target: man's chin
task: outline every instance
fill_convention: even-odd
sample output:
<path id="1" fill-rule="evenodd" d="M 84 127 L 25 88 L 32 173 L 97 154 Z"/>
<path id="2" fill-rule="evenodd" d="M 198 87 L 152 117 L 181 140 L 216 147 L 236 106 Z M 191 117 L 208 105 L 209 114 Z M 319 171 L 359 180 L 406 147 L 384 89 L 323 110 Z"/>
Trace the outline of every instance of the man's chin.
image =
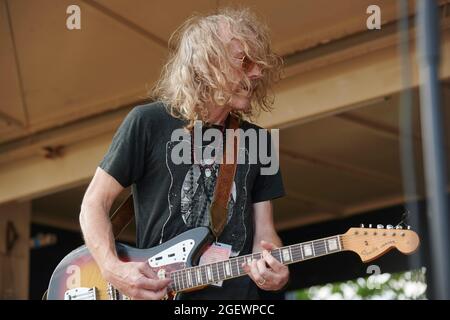
<path id="1" fill-rule="evenodd" d="M 244 104 L 240 105 L 233 105 L 232 108 L 233 111 L 241 111 L 243 112 L 248 111 L 249 107 L 250 109 L 250 104 Z"/>
<path id="2" fill-rule="evenodd" d="M 250 107 L 250 99 L 241 97 L 237 99 L 233 99 L 231 104 L 231 108 L 236 111 L 247 111 Z"/>

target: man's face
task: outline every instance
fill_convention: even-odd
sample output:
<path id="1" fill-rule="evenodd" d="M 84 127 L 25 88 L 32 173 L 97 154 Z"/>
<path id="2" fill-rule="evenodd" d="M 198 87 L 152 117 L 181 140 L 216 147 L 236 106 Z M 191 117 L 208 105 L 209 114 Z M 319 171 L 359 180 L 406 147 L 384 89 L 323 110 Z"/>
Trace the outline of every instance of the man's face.
<path id="1" fill-rule="evenodd" d="M 232 88 L 233 94 L 229 106 L 234 110 L 241 110 L 243 111 L 249 108 L 254 88 L 258 79 L 262 78 L 262 71 L 260 67 L 246 56 L 242 44 L 236 39 L 232 38 L 228 28 L 224 26 L 221 31 L 224 42 L 230 50 L 231 60 L 235 62 L 237 67 L 243 71 L 251 81 L 251 88 L 245 88 L 244 82 L 242 81 L 244 77 L 241 73 L 237 72 L 231 76 L 238 81 L 238 85 L 234 84 Z"/>

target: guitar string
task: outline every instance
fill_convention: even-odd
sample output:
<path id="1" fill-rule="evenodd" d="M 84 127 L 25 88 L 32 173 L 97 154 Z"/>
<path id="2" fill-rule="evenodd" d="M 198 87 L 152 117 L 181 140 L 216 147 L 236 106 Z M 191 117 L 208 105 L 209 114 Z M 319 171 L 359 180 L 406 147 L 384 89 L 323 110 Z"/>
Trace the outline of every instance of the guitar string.
<path id="1" fill-rule="evenodd" d="M 339 237 L 337 236 L 333 236 L 327 238 L 319 239 L 301 243 L 286 246 L 279 248 L 273 249 L 273 251 L 299 249 L 300 246 L 312 245 L 315 250 L 320 251 L 330 246 L 323 242 L 333 239 Z M 355 235 L 357 236 L 347 235 L 340 235 L 341 239 L 340 239 L 342 244 L 351 242 L 353 240 L 350 238 L 361 238 L 361 236 Z M 254 255 L 259 255 L 262 253 L 255 253 L 237 257 L 233 258 L 225 261 L 230 261 L 234 259 L 242 259 L 249 258 Z M 183 269 L 174 271 L 171 273 L 180 272 L 184 272 L 189 269 L 193 269 L 201 267 L 199 266 L 193 266 Z M 217 263 L 221 263 L 224 261 L 219 261 L 213 263 L 201 265 L 205 267 L 208 266 L 213 267 Z M 387 240 L 385 239 L 380 239 L 375 241 L 380 241 L 382 242 Z M 335 250 L 329 250 L 327 249 L 325 253 L 329 251 L 337 251 Z M 386 236 L 391 236 L 393 235 L 386 234 Z"/>
<path id="2" fill-rule="evenodd" d="M 187 274 L 190 273 L 194 275 L 195 283 L 202 285 L 217 282 L 214 278 L 221 278 L 225 279 L 230 278 L 226 273 L 224 261 L 217 262 L 200 266 L 194 266 L 171 272 L 171 276 L 173 276 L 175 281 L 179 282 L 174 284 L 179 287 L 194 287 L 189 285 L 189 282 L 194 283 L 192 278 L 188 280 Z M 325 238 L 305 242 L 279 248 L 273 250 L 277 255 L 281 255 L 281 250 L 289 250 L 292 256 L 300 254 L 299 259 L 294 257 L 294 260 L 301 261 L 329 254 L 346 250 L 346 248 L 339 248 L 339 250 L 330 250 L 333 252 L 329 252 L 325 249 L 325 253 L 316 255 L 316 253 L 310 256 L 304 257 L 301 248 L 307 245 L 312 245 L 315 251 L 323 251 L 327 245 L 325 240 L 340 238 L 341 245 L 349 244 L 355 237 L 360 241 L 362 236 L 372 236 L 369 234 L 351 235 L 343 234 L 342 235 L 332 236 Z M 261 257 L 261 253 L 255 253 L 247 255 L 233 258 L 228 260 L 231 273 L 237 272 L 239 276 L 245 274 L 240 264 L 249 259 L 258 259 Z M 401 234 L 407 235 L 409 230 L 398 229 L 394 229 L 391 231 L 386 231 L 392 229 L 378 229 L 378 231 L 373 230 L 374 233 L 383 232 L 383 236 L 392 236 L 398 232 Z M 386 241 L 386 238 L 376 240 L 375 244 Z M 208 270 L 212 277 L 212 281 L 208 275 Z M 197 281 L 197 277 L 200 273 L 200 281 Z M 231 264 L 235 262 L 235 267 Z M 221 263 L 220 270 L 218 268 Z M 215 266 L 217 270 L 213 270 Z M 394 246 L 389 246 L 387 249 Z M 225 275 L 222 278 L 221 274 Z M 394 234 L 389 234 L 391 232 Z"/>
<path id="3" fill-rule="evenodd" d="M 176 287 L 184 287 L 179 290 L 195 287 L 194 282 L 192 278 L 196 280 L 197 286 L 204 285 L 216 282 L 221 278 L 224 280 L 233 276 L 234 271 L 237 271 L 238 275 L 246 275 L 240 264 L 250 258 L 255 259 L 259 259 L 261 256 L 261 252 L 233 258 L 228 260 L 212 263 L 207 265 L 195 266 L 171 272 L 171 275 L 176 276 L 174 280 L 178 281 L 182 286 L 175 284 Z M 329 254 L 347 250 L 346 247 L 330 251 L 326 250 L 321 254 L 316 255 L 316 253 L 304 257 L 304 254 L 300 248 L 303 247 L 314 242 L 321 241 L 321 243 L 315 243 L 314 248 L 315 251 L 322 251 L 327 245 L 322 242 L 328 239 L 336 238 L 338 236 L 334 236 L 325 238 L 278 248 L 273 250 L 276 255 L 282 255 L 281 251 L 282 249 L 291 251 L 290 255 L 293 257 L 289 262 L 299 262 Z M 340 235 L 342 244 L 346 243 L 349 244 L 349 238 L 361 237 L 360 235 L 353 236 L 345 235 L 347 236 Z M 223 264 L 227 262 L 229 262 L 230 266 L 231 276 L 227 276 Z M 372 245 L 385 242 L 387 239 L 380 239 L 375 241 Z M 199 271 L 202 277 L 201 281 L 197 281 L 197 278 Z M 191 281 L 187 279 L 187 273 L 191 273 Z M 209 272 L 211 275 L 212 281 L 208 275 L 208 267 L 210 268 Z M 234 261 L 236 265 L 236 267 L 231 266 Z M 217 269 L 221 263 L 220 267 L 222 272 Z M 215 265 L 217 271 L 213 269 Z M 293 256 L 298 255 L 297 259 Z M 189 281 L 193 284 L 189 285 Z M 385 249 L 391 248 L 390 246 Z M 202 280 L 205 279 L 206 283 Z M 221 274 L 225 275 L 222 277 Z M 184 285 L 186 282 L 187 286 Z"/>
<path id="4" fill-rule="evenodd" d="M 295 250 L 300 248 L 300 246 L 313 245 L 315 250 L 319 249 L 319 251 L 324 249 L 327 245 L 322 243 L 323 241 L 329 239 L 335 238 L 338 236 L 332 236 L 334 237 L 329 237 L 324 239 L 320 239 L 301 243 L 287 246 L 275 249 L 272 251 L 286 250 L 290 250 L 294 249 Z M 259 255 L 262 253 L 254 253 L 247 255 L 233 258 L 228 260 L 229 261 L 233 260 L 234 259 L 242 259 L 249 258 L 253 255 Z M 353 237 L 352 236 L 345 236 L 341 236 L 341 242 L 343 243 L 347 243 L 351 242 L 350 237 Z M 192 266 L 194 267 L 189 267 L 185 269 L 179 270 L 181 272 L 191 269 L 201 267 L 199 266 Z M 224 261 L 218 261 L 220 262 L 210 263 L 212 264 L 202 265 L 203 266 L 211 266 L 211 267 L 215 265 L 215 263 L 220 263 Z M 377 240 L 382 242 L 387 240 L 385 239 Z M 319 240 L 321 243 L 317 243 Z M 354 236 L 357 237 L 361 237 L 359 236 Z M 333 251 L 337 251 L 335 250 L 330 250 Z M 178 271 L 173 271 L 176 272 Z"/>

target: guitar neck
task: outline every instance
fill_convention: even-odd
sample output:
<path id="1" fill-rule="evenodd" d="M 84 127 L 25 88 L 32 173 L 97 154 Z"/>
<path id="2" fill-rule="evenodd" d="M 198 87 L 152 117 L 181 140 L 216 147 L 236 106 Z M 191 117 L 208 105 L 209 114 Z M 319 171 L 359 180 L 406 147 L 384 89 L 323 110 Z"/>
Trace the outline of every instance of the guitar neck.
<path id="1" fill-rule="evenodd" d="M 184 291 L 226 280 L 246 275 L 242 266 L 244 262 L 249 263 L 253 260 L 261 258 L 262 253 L 255 253 L 247 255 L 241 256 L 218 262 L 197 266 L 175 271 L 170 274 L 172 281 L 170 289 L 176 292 Z M 285 265 L 291 264 L 318 257 L 342 251 L 343 246 L 340 234 L 334 236 L 282 247 L 275 249 L 270 252 L 274 258 Z"/>

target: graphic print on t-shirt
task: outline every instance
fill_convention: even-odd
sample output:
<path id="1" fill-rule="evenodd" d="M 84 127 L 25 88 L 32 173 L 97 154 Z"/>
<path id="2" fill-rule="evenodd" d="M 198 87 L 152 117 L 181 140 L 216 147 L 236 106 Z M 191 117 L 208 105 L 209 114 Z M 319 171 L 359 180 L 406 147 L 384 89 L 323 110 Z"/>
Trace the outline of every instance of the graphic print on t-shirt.
<path id="1" fill-rule="evenodd" d="M 219 164 L 214 163 L 214 159 L 203 159 L 199 164 L 193 164 L 188 171 L 185 177 L 181 190 L 181 212 L 184 223 L 189 227 L 204 226 L 210 224 L 209 207 L 213 199 L 215 184 L 218 176 Z M 228 206 L 227 224 L 229 222 L 232 214 L 234 205 L 236 201 L 236 186 L 234 180 L 233 183 Z"/>
<path id="2" fill-rule="evenodd" d="M 191 143 L 186 141 L 169 141 L 166 146 L 166 162 L 171 178 L 171 183 L 168 194 L 169 210 L 170 215 L 167 219 L 167 221 L 172 218 L 172 212 L 180 212 L 182 220 L 188 228 L 192 228 L 202 226 L 210 226 L 210 216 L 209 209 L 213 198 L 215 186 L 220 166 L 218 163 L 214 163 L 214 159 L 201 159 L 200 163 L 188 164 L 174 164 L 170 157 L 172 150 L 177 143 Z M 247 192 L 247 179 L 250 167 L 249 163 L 238 165 L 230 196 L 228 207 L 227 223 L 223 231 L 218 240 L 223 243 L 231 244 L 232 248 L 231 256 L 239 255 L 245 243 L 247 235 L 244 218 L 246 206 Z M 178 182 L 178 177 L 183 177 Z M 180 208 L 180 210 L 174 210 L 174 208 Z M 179 170 L 184 171 L 181 175 Z"/>

